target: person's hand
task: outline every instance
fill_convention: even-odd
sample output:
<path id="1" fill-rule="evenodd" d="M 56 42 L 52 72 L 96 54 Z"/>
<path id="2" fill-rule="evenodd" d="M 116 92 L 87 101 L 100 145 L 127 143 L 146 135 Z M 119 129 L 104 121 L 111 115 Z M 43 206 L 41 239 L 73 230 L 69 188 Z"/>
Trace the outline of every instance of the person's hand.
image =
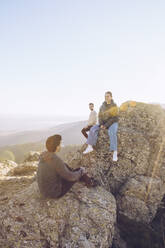
<path id="1" fill-rule="evenodd" d="M 103 125 L 101 125 L 101 129 L 105 129 L 105 126 Z"/>

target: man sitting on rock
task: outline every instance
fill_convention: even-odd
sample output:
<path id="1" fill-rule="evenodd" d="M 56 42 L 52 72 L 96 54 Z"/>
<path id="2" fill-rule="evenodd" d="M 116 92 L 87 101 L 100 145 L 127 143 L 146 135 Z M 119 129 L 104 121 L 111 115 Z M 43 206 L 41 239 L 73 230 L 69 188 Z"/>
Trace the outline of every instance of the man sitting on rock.
<path id="1" fill-rule="evenodd" d="M 113 161 L 117 161 L 118 160 L 117 153 L 117 140 L 118 120 L 118 108 L 116 104 L 114 102 L 112 98 L 112 93 L 109 91 L 105 93 L 105 100 L 100 108 L 99 113 L 99 125 L 96 125 L 91 128 L 89 134 L 86 144 L 87 143 L 88 145 L 86 149 L 83 153 L 86 154 L 93 151 L 93 146 L 95 146 L 97 141 L 99 129 L 108 129 L 108 133 L 110 138 L 110 151 L 113 151 Z"/>
<path id="2" fill-rule="evenodd" d="M 87 132 L 90 131 L 91 127 L 95 125 L 96 125 L 97 121 L 97 114 L 95 110 L 94 109 L 94 105 L 93 103 L 89 103 L 89 108 L 91 111 L 89 117 L 87 126 L 82 129 L 81 131 L 82 133 L 85 137 L 86 138 L 88 138 L 88 136 Z"/>
<path id="3" fill-rule="evenodd" d="M 47 138 L 46 145 L 47 151 L 46 151 L 41 154 L 37 172 L 37 180 L 40 192 L 44 197 L 57 198 L 61 197 L 62 196 L 68 192 L 75 182 L 80 181 L 84 181 L 87 187 L 91 187 L 96 186 L 96 181 L 92 178 L 88 177 L 83 167 L 78 168 L 74 170 L 72 169 L 59 158 L 56 154 L 56 153 L 60 151 L 61 147 L 61 142 L 62 138 L 61 136 L 57 134 L 58 135 L 51 136 Z"/>

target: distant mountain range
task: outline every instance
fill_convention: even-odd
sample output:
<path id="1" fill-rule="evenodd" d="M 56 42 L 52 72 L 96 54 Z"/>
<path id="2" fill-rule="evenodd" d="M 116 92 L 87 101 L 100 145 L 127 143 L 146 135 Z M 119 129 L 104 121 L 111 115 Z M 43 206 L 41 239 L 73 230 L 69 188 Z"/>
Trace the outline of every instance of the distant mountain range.
<path id="1" fill-rule="evenodd" d="M 59 125 L 61 124 L 75 122 L 80 121 L 87 118 L 84 116 L 60 116 L 56 115 L 48 116 L 37 116 L 27 115 L 21 114 L 23 115 L 5 114 L 0 114 L 0 134 L 4 134 L 24 131 L 33 130 L 47 129 L 52 127 L 53 126 Z"/>
<path id="2" fill-rule="evenodd" d="M 63 141 L 64 145 L 72 145 L 76 144 L 77 145 L 81 144 L 86 141 L 85 140 L 85 139 L 81 133 L 81 129 L 87 124 L 87 121 L 79 121 L 77 122 L 61 124 L 51 128 L 39 130 L 26 131 L 9 133 L 1 132 L 0 133 L 0 147 L 6 146 L 10 146 L 12 145 L 29 143 L 40 142 L 44 142 L 48 136 L 56 134 L 61 134 L 63 138 Z"/>
<path id="3" fill-rule="evenodd" d="M 60 124 L 51 128 L 50 127 L 39 129 L 33 130 L 17 131 L 11 131 L 7 129 L 6 131 L 2 130 L 0 130 L 0 147 L 15 145 L 29 143 L 34 143 L 39 142 L 43 143 L 46 139 L 49 136 L 57 133 L 62 135 L 64 145 L 79 145 L 86 141 L 85 140 L 85 139 L 81 133 L 81 129 L 87 124 L 87 121 L 79 121 L 75 122 Z M 160 104 L 164 109 L 165 109 L 165 104 Z M 154 102 L 150 104 L 159 104 Z"/>

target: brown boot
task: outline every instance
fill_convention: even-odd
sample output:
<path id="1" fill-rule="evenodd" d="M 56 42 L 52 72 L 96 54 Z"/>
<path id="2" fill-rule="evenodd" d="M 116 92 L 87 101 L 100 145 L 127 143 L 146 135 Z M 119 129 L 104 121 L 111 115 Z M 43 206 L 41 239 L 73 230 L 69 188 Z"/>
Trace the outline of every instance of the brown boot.
<path id="1" fill-rule="evenodd" d="M 88 188 L 93 187 L 95 187 L 99 185 L 99 182 L 95 179 L 92 177 L 90 177 L 86 174 L 85 174 L 80 178 L 80 182 L 81 181 L 85 182 L 85 184 Z"/>

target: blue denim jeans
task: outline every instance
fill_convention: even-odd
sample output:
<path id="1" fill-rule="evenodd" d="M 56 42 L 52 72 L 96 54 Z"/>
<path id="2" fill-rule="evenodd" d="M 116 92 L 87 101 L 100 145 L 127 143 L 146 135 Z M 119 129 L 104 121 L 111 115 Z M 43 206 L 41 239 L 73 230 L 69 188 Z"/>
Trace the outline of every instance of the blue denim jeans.
<path id="1" fill-rule="evenodd" d="M 87 142 L 86 143 L 93 146 L 94 145 L 96 145 L 97 140 L 100 127 L 98 126 L 100 125 L 94 125 L 90 130 L 88 136 Z"/>
<path id="2" fill-rule="evenodd" d="M 108 132 L 110 140 L 110 151 L 117 151 L 117 137 L 118 123 L 117 122 L 113 123 L 108 129 Z"/>
<path id="3" fill-rule="evenodd" d="M 117 137 L 118 123 L 117 122 L 113 123 L 108 129 L 108 132 L 110 140 L 110 151 L 117 151 Z M 96 126 L 93 126 L 90 130 L 87 141 L 86 143 L 92 146 L 95 145 L 96 145 L 99 131 L 100 128 L 99 125 L 94 125 Z"/>

